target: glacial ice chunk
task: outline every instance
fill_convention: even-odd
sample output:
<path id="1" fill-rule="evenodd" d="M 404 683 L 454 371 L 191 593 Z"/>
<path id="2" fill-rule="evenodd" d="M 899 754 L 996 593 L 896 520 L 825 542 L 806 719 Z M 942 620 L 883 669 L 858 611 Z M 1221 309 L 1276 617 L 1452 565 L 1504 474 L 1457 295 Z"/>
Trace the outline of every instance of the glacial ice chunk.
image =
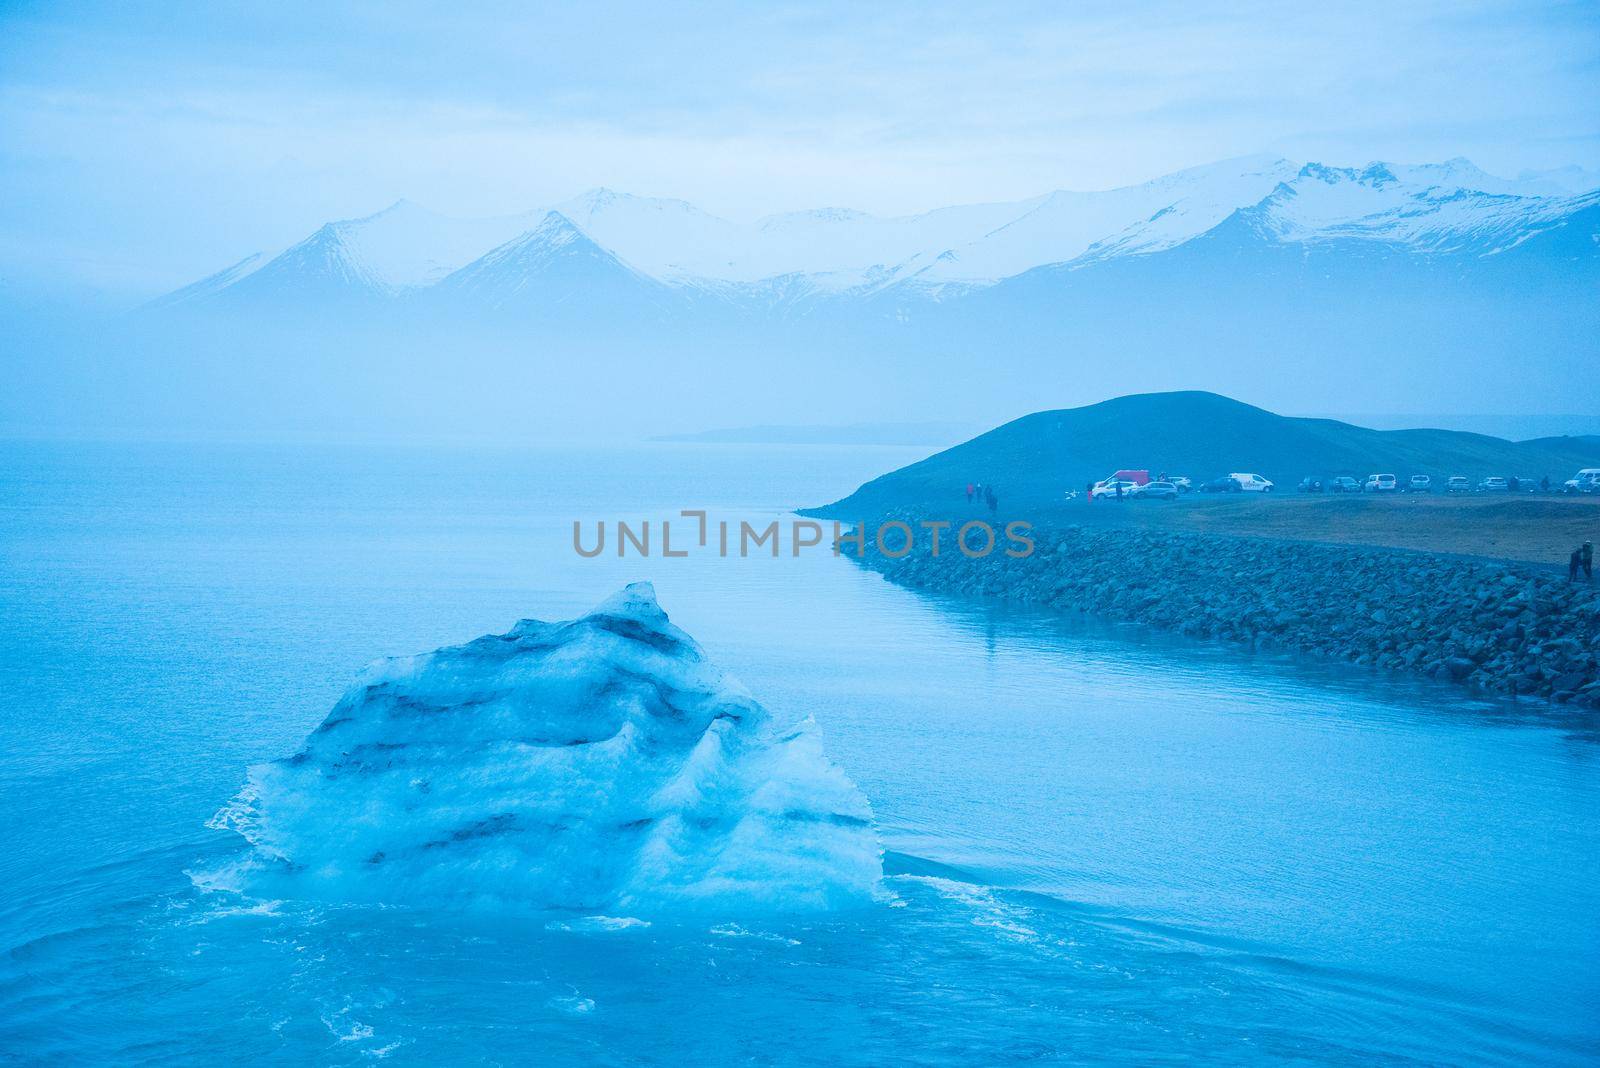
<path id="1" fill-rule="evenodd" d="M 580 618 L 565 622 L 520 621 L 510 632 L 422 655 L 381 661 L 367 670 L 294 756 L 252 768 L 245 790 L 212 823 L 239 831 L 254 848 L 242 870 L 249 890 L 274 896 L 416 904 L 481 903 L 619 915 L 676 908 L 810 910 L 864 903 L 879 892 L 881 855 L 864 795 L 823 753 L 812 718 L 776 718 L 709 660 L 692 638 L 669 622 L 648 583 L 635 583 Z"/>

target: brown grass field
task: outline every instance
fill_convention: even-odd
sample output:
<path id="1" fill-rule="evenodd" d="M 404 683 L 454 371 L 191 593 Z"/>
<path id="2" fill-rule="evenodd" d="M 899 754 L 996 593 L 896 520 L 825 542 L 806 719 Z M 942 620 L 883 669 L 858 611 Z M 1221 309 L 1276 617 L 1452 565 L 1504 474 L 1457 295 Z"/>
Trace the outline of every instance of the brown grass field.
<path id="1" fill-rule="evenodd" d="M 1600 543 L 1600 497 L 1411 494 L 1365 495 L 1273 493 L 1269 494 L 1186 495 L 1177 502 L 1065 502 L 1047 516 L 1050 521 L 1089 524 L 1154 526 L 1276 539 L 1431 551 L 1566 567 L 1569 553 L 1585 540 Z"/>

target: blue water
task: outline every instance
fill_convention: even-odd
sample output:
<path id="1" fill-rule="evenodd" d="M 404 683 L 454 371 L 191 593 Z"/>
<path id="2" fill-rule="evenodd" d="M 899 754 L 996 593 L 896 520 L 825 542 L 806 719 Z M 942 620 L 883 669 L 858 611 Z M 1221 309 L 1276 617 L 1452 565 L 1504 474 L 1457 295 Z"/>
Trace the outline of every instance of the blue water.
<path id="1" fill-rule="evenodd" d="M 1135 629 L 905 591 L 824 552 L 784 559 L 582 560 L 569 549 L 572 519 L 656 518 L 699 505 L 755 519 L 833 497 L 916 454 L 896 449 L 689 446 L 501 450 L 3 444 L 0 460 L 0 1059 L 27 1063 L 828 1064 L 1162 1063 L 1586 1063 L 1600 1060 L 1600 740 L 1595 721 L 1532 705 L 1481 701 L 1450 687 L 1192 643 Z M 205 824 L 238 791 L 247 765 L 294 751 L 364 662 L 504 630 L 519 617 L 567 618 L 637 577 L 655 581 L 663 606 L 773 709 L 813 711 L 832 754 L 871 799 L 886 849 L 892 905 L 790 921 L 667 922 L 609 932 L 559 930 L 545 918 L 261 901 L 198 889 L 188 876 L 238 851 L 238 840 Z"/>

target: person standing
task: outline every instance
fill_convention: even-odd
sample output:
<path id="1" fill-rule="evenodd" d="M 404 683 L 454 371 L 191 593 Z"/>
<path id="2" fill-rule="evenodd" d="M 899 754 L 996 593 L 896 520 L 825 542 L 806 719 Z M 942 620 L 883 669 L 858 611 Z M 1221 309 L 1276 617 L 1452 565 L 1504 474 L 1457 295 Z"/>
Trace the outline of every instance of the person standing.
<path id="1" fill-rule="evenodd" d="M 1592 571 L 1593 549 L 1592 542 L 1586 540 L 1581 547 L 1580 552 L 1580 562 L 1586 579 L 1592 580 Z"/>
<path id="2" fill-rule="evenodd" d="M 1569 557 L 1569 570 L 1568 574 L 1569 582 L 1575 582 L 1582 564 L 1582 547 L 1573 550 Z"/>
<path id="3" fill-rule="evenodd" d="M 969 505 L 972 503 L 974 494 L 974 484 L 969 482 L 966 486 L 966 498 Z"/>

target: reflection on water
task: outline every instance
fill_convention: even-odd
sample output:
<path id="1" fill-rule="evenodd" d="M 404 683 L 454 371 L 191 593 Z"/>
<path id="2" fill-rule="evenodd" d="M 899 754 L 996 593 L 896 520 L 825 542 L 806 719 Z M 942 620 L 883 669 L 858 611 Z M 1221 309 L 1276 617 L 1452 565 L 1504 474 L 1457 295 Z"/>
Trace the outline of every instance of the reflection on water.
<path id="1" fill-rule="evenodd" d="M 0 1047 L 29 1060 L 204 1061 L 266 1057 L 319 1061 L 953 1064 L 1040 1060 L 1579 1062 L 1600 1055 L 1600 833 L 1595 720 L 1533 704 L 1480 700 L 1440 684 L 1239 651 L 1047 612 L 911 593 L 826 553 L 778 560 L 580 560 L 570 550 L 570 520 L 708 507 L 755 517 L 833 497 L 909 457 L 900 450 L 659 448 L 654 450 L 278 450 L 6 446 L 0 478 L 0 732 Z M 652 578 L 667 610 L 771 707 L 815 712 L 832 753 L 871 798 L 889 854 L 893 906 L 796 922 L 592 927 L 541 917 L 477 917 L 250 900 L 197 892 L 184 875 L 234 848 L 203 823 L 238 787 L 247 764 L 293 750 L 364 661 L 500 631 L 520 615 L 565 618 L 633 578 Z"/>

